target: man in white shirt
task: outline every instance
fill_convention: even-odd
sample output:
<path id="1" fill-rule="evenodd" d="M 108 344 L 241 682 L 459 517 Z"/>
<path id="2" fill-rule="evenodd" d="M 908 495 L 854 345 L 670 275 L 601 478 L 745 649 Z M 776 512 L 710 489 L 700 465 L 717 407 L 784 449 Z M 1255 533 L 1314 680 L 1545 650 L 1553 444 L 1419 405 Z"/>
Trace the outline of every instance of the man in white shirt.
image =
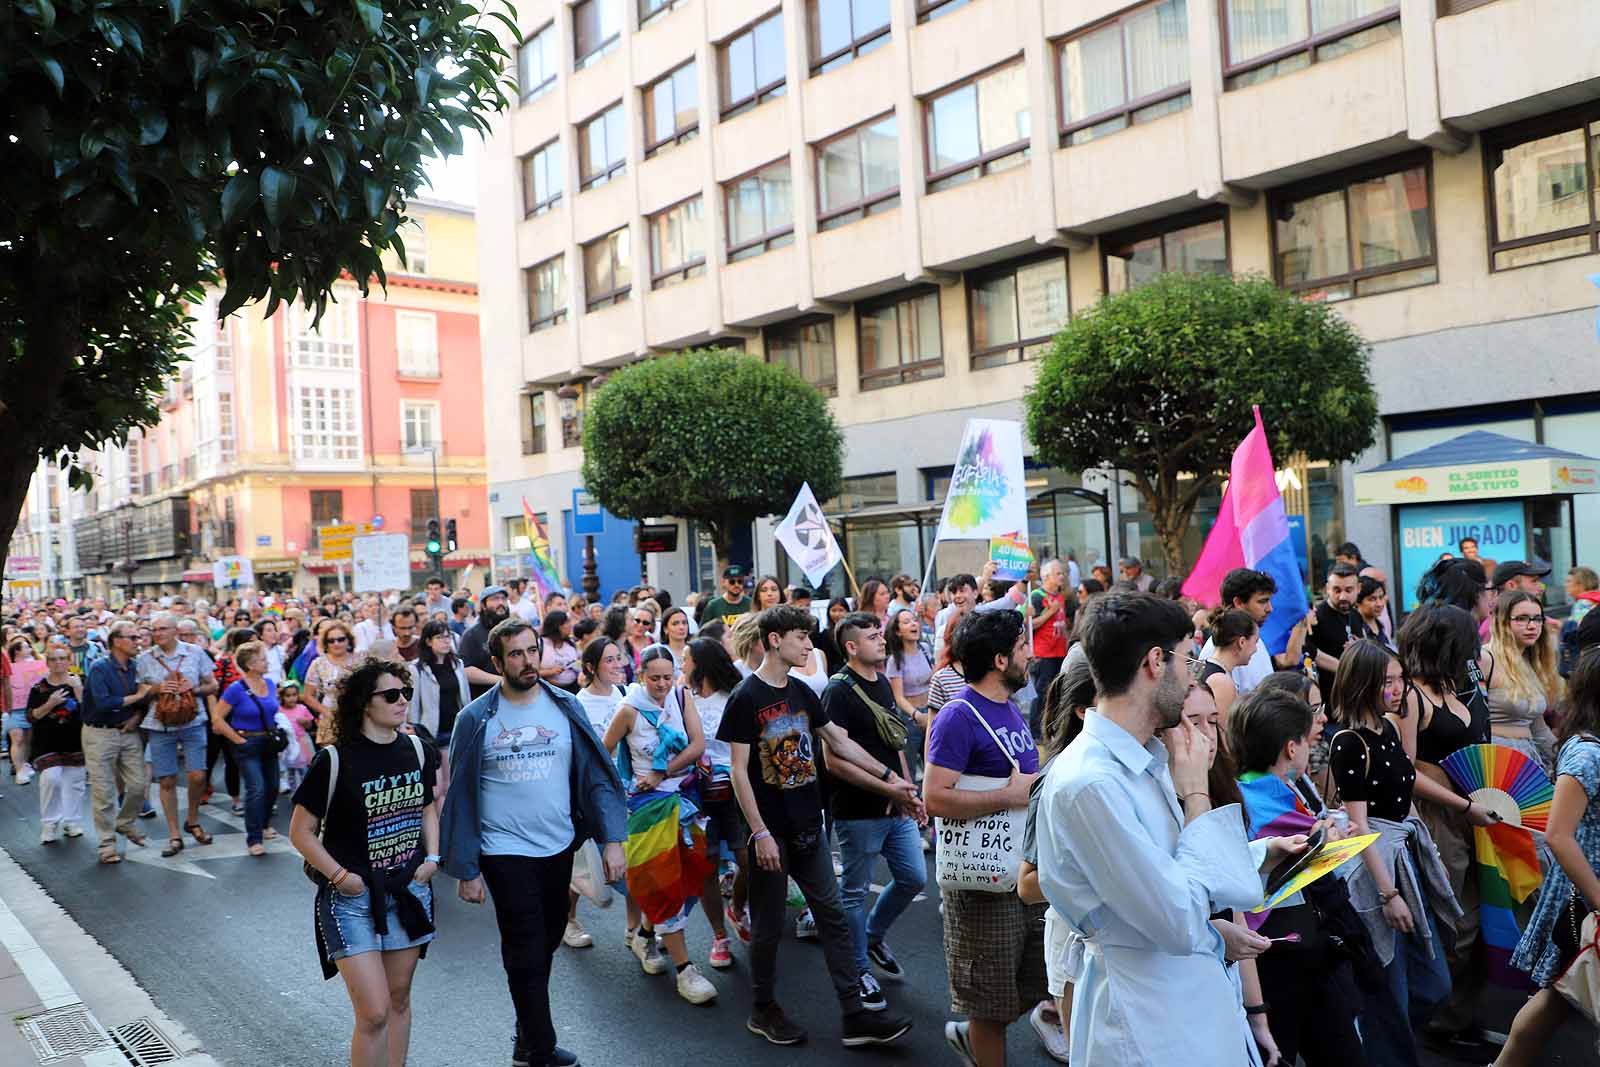
<path id="1" fill-rule="evenodd" d="M 1085 939 L 1085 958 L 1073 1000 L 1070 1061 L 1126 1067 L 1232 1067 L 1258 1063 L 1237 993 L 1226 969 L 1227 957 L 1252 958 L 1271 945 L 1264 937 L 1227 923 L 1228 941 L 1208 917 L 1221 907 L 1252 908 L 1263 899 L 1258 857 L 1248 842 L 1238 805 L 1213 810 L 1207 784 L 1211 743 L 1183 720 L 1183 703 L 1191 686 L 1192 626 L 1181 606 L 1146 594 L 1113 592 L 1092 609 L 1083 640 L 1100 694 L 1099 705 L 1085 719 L 1084 732 L 1047 770 L 1037 813 L 1039 885 L 1044 895 L 1069 928 Z"/>
<path id="2" fill-rule="evenodd" d="M 510 594 L 509 607 L 512 617 L 520 618 L 531 626 L 538 626 L 541 616 L 536 597 L 525 595 L 527 580 L 520 578 L 512 578 L 507 583 Z"/>
<path id="3" fill-rule="evenodd" d="M 354 625 L 355 647 L 354 651 L 358 654 L 365 654 L 377 641 L 393 639 L 394 635 L 386 617 L 387 612 L 381 599 L 375 596 L 367 598 L 363 606 L 358 610 L 364 614 L 361 620 Z"/>
<path id="4" fill-rule="evenodd" d="M 1260 627 L 1273 611 L 1272 599 L 1277 589 L 1275 580 L 1267 573 L 1246 568 L 1236 568 L 1225 575 L 1220 590 L 1222 604 L 1247 612 Z M 1274 655 L 1269 652 L 1264 641 L 1258 641 L 1250 662 L 1229 672 L 1240 697 L 1245 696 L 1277 669 L 1299 668 L 1306 634 L 1306 623 L 1303 619 L 1292 630 L 1284 653 Z M 1215 652 L 1215 645 L 1208 639 L 1199 656 L 1202 662 L 1209 660 Z"/>
<path id="5" fill-rule="evenodd" d="M 958 619 L 972 610 L 977 600 L 977 579 L 972 574 L 963 573 L 952 576 L 946 588 L 951 598 L 951 603 L 940 610 L 936 617 L 934 633 L 934 661 L 938 661 L 942 654 L 949 622 L 952 616 Z"/>

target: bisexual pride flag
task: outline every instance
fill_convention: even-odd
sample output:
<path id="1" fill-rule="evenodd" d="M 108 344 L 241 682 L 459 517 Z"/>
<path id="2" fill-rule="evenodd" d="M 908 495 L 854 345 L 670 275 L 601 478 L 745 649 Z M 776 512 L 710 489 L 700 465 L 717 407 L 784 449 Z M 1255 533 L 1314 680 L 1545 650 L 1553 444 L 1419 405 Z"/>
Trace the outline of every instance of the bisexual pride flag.
<path id="1" fill-rule="evenodd" d="M 1309 602 L 1293 546 L 1287 516 L 1277 484 L 1268 441 L 1258 407 L 1254 409 L 1255 427 L 1233 453 L 1229 482 L 1223 493 L 1219 514 L 1193 571 L 1183 585 L 1183 593 L 1207 605 L 1219 604 L 1222 579 L 1229 570 L 1246 566 L 1269 574 L 1277 584 L 1272 613 L 1261 627 L 1261 639 L 1272 654 L 1285 652 L 1291 630 L 1309 611 Z"/>

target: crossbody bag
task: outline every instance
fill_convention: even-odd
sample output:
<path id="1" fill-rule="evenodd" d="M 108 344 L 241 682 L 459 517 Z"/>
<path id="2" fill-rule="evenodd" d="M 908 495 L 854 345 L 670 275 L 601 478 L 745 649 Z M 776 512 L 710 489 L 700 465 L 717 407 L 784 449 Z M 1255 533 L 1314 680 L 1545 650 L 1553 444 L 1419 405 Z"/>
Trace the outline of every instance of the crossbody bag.
<path id="1" fill-rule="evenodd" d="M 938 837 L 937 878 L 941 888 L 995 893 L 1013 893 L 1016 889 L 1020 872 L 1023 833 L 1027 808 L 1006 808 L 992 814 L 967 819 L 939 818 L 935 820 Z M 1015 771 L 1020 766 L 999 739 L 992 727 L 968 700 L 949 701 L 939 713 L 948 715 L 958 706 L 965 706 L 982 726 Z M 1011 779 L 968 774 L 962 774 L 953 788 L 966 791 L 994 791 L 1005 787 Z"/>

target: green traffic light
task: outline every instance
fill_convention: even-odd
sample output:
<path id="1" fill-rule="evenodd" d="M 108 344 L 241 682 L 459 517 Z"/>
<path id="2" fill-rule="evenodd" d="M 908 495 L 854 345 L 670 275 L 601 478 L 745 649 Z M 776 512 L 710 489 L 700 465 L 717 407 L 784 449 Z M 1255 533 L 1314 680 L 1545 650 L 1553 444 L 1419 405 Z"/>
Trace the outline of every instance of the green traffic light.
<path id="1" fill-rule="evenodd" d="M 441 543 L 437 540 L 428 540 L 426 547 L 427 553 L 437 555 L 441 549 Z"/>

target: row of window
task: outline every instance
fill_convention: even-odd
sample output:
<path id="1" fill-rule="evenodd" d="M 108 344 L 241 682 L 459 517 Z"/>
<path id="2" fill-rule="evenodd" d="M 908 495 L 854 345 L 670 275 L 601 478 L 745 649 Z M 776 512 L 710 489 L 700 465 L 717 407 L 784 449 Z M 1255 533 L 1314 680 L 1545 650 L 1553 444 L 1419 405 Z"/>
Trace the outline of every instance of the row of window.
<path id="1" fill-rule="evenodd" d="M 362 437 L 359 424 L 360 406 L 359 389 L 354 386 L 322 383 L 292 386 L 290 392 L 294 455 L 300 461 L 346 463 L 361 459 Z M 400 410 L 401 447 L 405 452 L 425 451 L 442 445 L 440 405 L 438 401 L 402 399 Z"/>
<path id="2" fill-rule="evenodd" d="M 358 331 L 357 300 L 353 292 L 336 301 L 330 300 L 318 325 L 312 328 L 313 314 L 298 303 L 289 305 L 287 331 L 288 360 L 292 367 L 314 370 L 353 370 L 357 368 Z M 405 377 L 438 378 L 440 374 L 437 317 L 433 312 L 398 310 L 394 316 L 398 373 Z"/>

